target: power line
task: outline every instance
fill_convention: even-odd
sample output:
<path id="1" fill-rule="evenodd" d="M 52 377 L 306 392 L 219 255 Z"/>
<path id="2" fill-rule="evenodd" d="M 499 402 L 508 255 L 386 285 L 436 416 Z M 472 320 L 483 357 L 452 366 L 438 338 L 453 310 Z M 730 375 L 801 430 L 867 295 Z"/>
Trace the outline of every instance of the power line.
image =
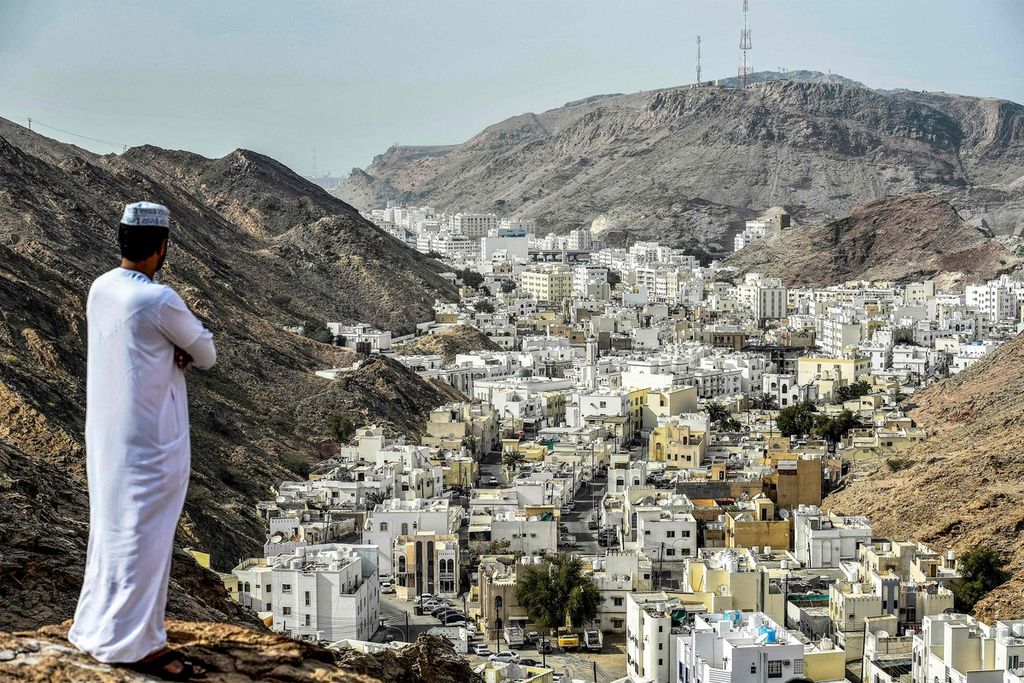
<path id="1" fill-rule="evenodd" d="M 112 141 L 84 135 L 70 131 L 38 121 L 38 119 L 27 117 L 29 130 L 33 130 L 33 124 L 51 130 L 75 137 L 81 139 L 112 146 L 119 147 L 125 150 L 130 146 L 125 143 Z"/>

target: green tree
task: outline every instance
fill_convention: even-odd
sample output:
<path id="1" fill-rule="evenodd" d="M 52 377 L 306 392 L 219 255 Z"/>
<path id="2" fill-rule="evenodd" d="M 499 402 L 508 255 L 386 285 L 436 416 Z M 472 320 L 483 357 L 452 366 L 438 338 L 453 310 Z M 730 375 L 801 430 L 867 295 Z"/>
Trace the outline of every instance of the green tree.
<path id="1" fill-rule="evenodd" d="M 504 451 L 502 458 L 502 464 L 511 472 L 515 472 L 521 465 L 525 459 L 524 455 L 521 451 L 515 450 Z"/>
<path id="2" fill-rule="evenodd" d="M 845 410 L 835 417 L 829 417 L 822 415 L 817 416 L 814 421 L 814 433 L 827 441 L 829 451 L 834 453 L 838 442 L 852 429 L 861 425 L 859 421 L 849 410 Z"/>
<path id="3" fill-rule="evenodd" d="M 474 308 L 477 312 L 486 313 L 495 313 L 495 308 L 494 304 L 487 300 L 480 300 L 474 303 Z"/>
<path id="4" fill-rule="evenodd" d="M 500 287 L 502 293 L 510 293 L 516 290 L 516 284 L 514 280 L 510 279 L 502 280 Z"/>
<path id="5" fill-rule="evenodd" d="M 850 400 L 857 399 L 869 393 L 871 389 L 870 385 L 866 380 L 861 380 L 853 383 L 847 386 L 842 386 L 835 390 L 834 395 L 834 402 L 840 404 Z"/>
<path id="6" fill-rule="evenodd" d="M 355 432 L 355 427 L 351 420 L 345 415 L 337 413 L 332 413 L 326 417 L 326 424 L 327 430 L 333 439 L 339 443 L 346 443 Z"/>
<path id="7" fill-rule="evenodd" d="M 303 336 L 324 343 L 333 343 L 334 335 L 323 321 L 311 319 L 307 319 L 300 323 L 303 330 Z"/>
<path id="8" fill-rule="evenodd" d="M 364 504 L 367 511 L 372 511 L 377 505 L 382 503 L 389 498 L 385 491 L 378 489 L 374 489 L 366 492 L 364 499 Z"/>
<path id="9" fill-rule="evenodd" d="M 737 431 L 741 429 L 741 424 L 734 418 L 732 414 L 724 404 L 713 402 L 706 403 L 705 409 L 709 416 L 709 420 L 713 423 L 718 425 L 719 429 L 725 431 Z"/>
<path id="10" fill-rule="evenodd" d="M 558 627 L 564 625 L 568 618 L 576 627 L 593 621 L 597 616 L 602 599 L 600 592 L 585 572 L 581 558 L 560 553 L 539 564 L 529 566 L 519 578 L 516 591 L 519 604 L 526 608 L 531 621 L 543 627 Z"/>
<path id="11" fill-rule="evenodd" d="M 457 270 L 456 273 L 457 277 L 462 281 L 465 286 L 475 288 L 479 288 L 484 279 L 483 275 L 475 271 L 468 269 Z"/>
<path id="12" fill-rule="evenodd" d="M 810 434 L 815 424 L 815 419 L 816 408 L 812 402 L 804 401 L 784 408 L 779 412 L 776 423 L 783 436 L 802 435 Z"/>
<path id="13" fill-rule="evenodd" d="M 778 408 L 778 403 L 777 398 L 773 395 L 765 393 L 761 393 L 753 396 L 752 401 L 755 408 L 759 410 L 774 410 Z"/>
<path id="14" fill-rule="evenodd" d="M 1004 568 L 1004 562 L 998 551 L 987 545 L 979 545 L 965 552 L 960 558 L 959 567 L 962 579 L 952 585 L 956 610 L 963 613 L 970 613 L 978 602 L 993 589 L 1003 583 L 1009 578 L 1009 574 Z"/>

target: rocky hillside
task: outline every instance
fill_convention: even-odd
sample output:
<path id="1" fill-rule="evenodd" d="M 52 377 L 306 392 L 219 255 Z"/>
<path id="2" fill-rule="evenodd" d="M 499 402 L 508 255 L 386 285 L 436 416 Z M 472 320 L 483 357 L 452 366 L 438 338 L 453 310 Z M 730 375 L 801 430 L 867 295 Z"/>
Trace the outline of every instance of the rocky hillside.
<path id="1" fill-rule="evenodd" d="M 194 473 L 179 535 L 179 543 L 211 552 L 217 567 L 226 568 L 263 544 L 262 525 L 253 507 L 273 483 L 301 472 L 317 454 L 312 444 L 325 438 L 325 417 L 344 412 L 357 420 L 372 406 L 375 420 L 395 432 L 412 433 L 431 408 L 450 399 L 448 393 L 389 361 L 367 362 L 340 383 L 315 377 L 315 369 L 349 365 L 354 357 L 281 329 L 302 319 L 359 320 L 404 330 L 429 317 L 433 299 L 455 297 L 435 262 L 412 252 L 362 219 L 355 210 L 266 157 L 242 149 L 216 160 L 146 147 L 103 158 L 42 137 L 0 119 L 0 389 L 0 628 L 30 628 L 71 616 L 83 570 L 88 515 L 84 463 L 85 300 L 91 280 L 116 264 L 116 228 L 124 202 L 146 199 L 168 204 L 172 213 L 172 242 L 162 279 L 176 288 L 214 333 L 219 353 L 217 368 L 189 374 Z M 171 614 L 195 619 L 236 617 L 209 572 L 200 572 L 192 560 L 176 563 Z"/>
<path id="2" fill-rule="evenodd" d="M 415 642 L 400 649 L 371 654 L 334 651 L 289 638 L 232 626 L 172 621 L 167 628 L 170 645 L 208 665 L 208 679 L 225 683 L 249 683 L 257 681 L 275 681 L 287 683 L 474 683 L 481 680 L 472 670 L 468 661 L 455 654 L 452 646 L 439 637 L 423 635 Z M 77 652 L 66 640 L 67 629 L 66 625 L 45 627 L 33 632 L 0 633 L 0 678 L 5 681 L 27 683 L 78 683 L 85 680 L 101 683 L 123 683 L 154 680 L 124 668 L 101 664 Z"/>
<path id="3" fill-rule="evenodd" d="M 979 544 L 992 544 L 1002 552 L 1013 577 L 978 604 L 977 613 L 991 619 L 1024 618 L 1024 478 L 1024 454 L 1020 446 L 1024 438 L 1024 336 L 1019 336 L 962 373 L 935 384 L 913 396 L 917 408 L 911 415 L 930 433 L 927 439 L 909 452 L 901 452 L 895 467 L 881 462 L 857 482 L 827 499 L 827 506 L 843 512 L 870 515 L 875 535 L 921 540 L 943 549 L 950 547 L 962 552 Z"/>
<path id="4" fill-rule="evenodd" d="M 938 191 L 962 211 L 1000 233 L 1019 232 L 1024 211 L 1024 107 L 1008 101 L 929 93 L 873 91 L 838 77 L 802 72 L 758 83 L 744 90 L 710 85 L 587 98 L 540 114 L 526 113 L 495 124 L 460 145 L 436 147 L 394 147 L 379 155 L 365 171 L 356 169 L 336 194 L 359 208 L 382 205 L 387 199 L 431 204 L 440 209 L 485 210 L 536 218 L 543 227 L 560 231 L 591 224 L 613 242 L 655 238 L 697 250 L 729 251 L 732 236 L 745 220 L 774 205 L 786 205 L 800 223 L 822 222 L 843 215 L 866 199 L 925 191 Z M 773 74 L 758 74 L 755 80 L 766 80 Z"/>
<path id="5" fill-rule="evenodd" d="M 948 202 L 928 194 L 918 194 L 869 200 L 841 219 L 823 224 L 797 227 L 774 233 L 745 247 L 724 260 L 723 265 L 735 268 L 741 273 L 759 272 L 782 278 L 787 285 L 829 285 L 853 279 L 900 281 L 935 277 L 944 288 L 989 279 L 1018 265 L 1019 259 L 983 231 L 964 222 Z"/>
<path id="6" fill-rule="evenodd" d="M 456 325 L 442 331 L 424 336 L 399 346 L 394 349 L 397 353 L 413 355 L 440 355 L 447 364 L 453 362 L 457 354 L 469 353 L 475 351 L 497 351 L 502 349 L 498 345 L 477 328 L 466 325 Z"/>

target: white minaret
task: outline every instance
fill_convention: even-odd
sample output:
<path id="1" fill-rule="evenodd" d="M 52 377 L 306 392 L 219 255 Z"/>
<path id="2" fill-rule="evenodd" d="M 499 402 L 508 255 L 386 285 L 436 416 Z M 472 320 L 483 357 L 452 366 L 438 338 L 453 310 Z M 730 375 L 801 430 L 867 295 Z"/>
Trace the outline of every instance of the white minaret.
<path id="1" fill-rule="evenodd" d="M 598 344 L 598 340 L 594 335 L 589 335 L 586 341 L 586 365 L 584 375 L 587 387 L 592 390 L 597 388 L 597 367 L 599 355 Z"/>

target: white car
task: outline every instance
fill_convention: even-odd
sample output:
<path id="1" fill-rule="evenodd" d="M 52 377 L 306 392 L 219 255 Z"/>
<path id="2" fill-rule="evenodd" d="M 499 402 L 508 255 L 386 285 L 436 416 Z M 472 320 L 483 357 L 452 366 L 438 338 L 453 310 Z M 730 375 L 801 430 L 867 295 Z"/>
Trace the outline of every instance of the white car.
<path id="1" fill-rule="evenodd" d="M 491 653 L 488 647 L 485 643 L 479 643 L 474 645 L 472 649 L 473 653 L 479 656 L 487 656 L 491 654 Z"/>
<path id="2" fill-rule="evenodd" d="M 488 659 L 493 662 L 508 663 L 517 663 L 520 659 L 520 655 L 514 651 L 508 650 L 499 653 L 490 655 Z"/>
<path id="3" fill-rule="evenodd" d="M 396 590 L 393 583 L 388 582 L 381 585 L 381 594 L 395 594 Z"/>

